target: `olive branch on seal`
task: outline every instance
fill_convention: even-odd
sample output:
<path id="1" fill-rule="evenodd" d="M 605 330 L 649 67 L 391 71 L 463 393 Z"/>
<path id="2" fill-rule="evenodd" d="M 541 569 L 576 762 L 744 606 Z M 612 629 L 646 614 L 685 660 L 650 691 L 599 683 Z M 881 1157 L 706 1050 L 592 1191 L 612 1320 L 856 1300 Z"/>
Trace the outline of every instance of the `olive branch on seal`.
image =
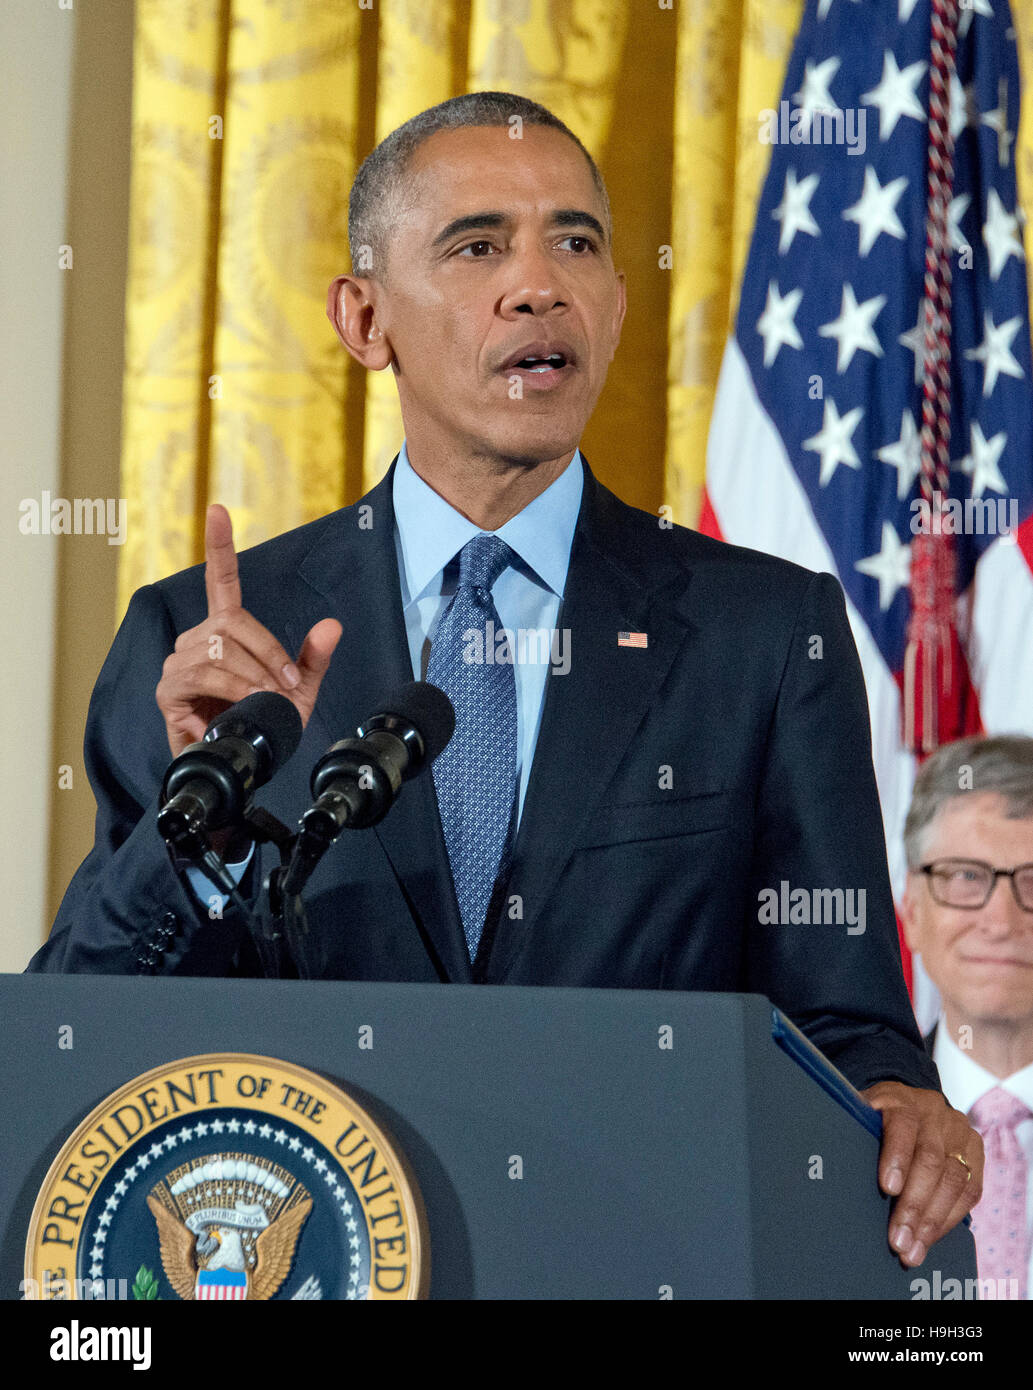
<path id="1" fill-rule="evenodd" d="M 161 1301 L 158 1291 L 158 1281 L 153 1272 L 145 1266 L 141 1265 L 136 1275 L 132 1288 L 133 1299 L 140 1300 Z"/>

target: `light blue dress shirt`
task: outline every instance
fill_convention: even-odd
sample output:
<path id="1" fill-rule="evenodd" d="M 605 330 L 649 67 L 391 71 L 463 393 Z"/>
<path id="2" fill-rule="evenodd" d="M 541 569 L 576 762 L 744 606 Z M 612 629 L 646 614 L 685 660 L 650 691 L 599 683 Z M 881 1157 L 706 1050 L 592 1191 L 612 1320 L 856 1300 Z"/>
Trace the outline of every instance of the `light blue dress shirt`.
<path id="1" fill-rule="evenodd" d="M 492 593 L 501 623 L 507 631 L 514 667 L 517 707 L 517 824 L 522 814 L 550 669 L 561 679 L 570 666 L 570 634 L 555 629 L 566 581 L 571 547 L 582 498 L 584 471 L 579 449 L 563 473 L 527 506 L 494 533 L 508 544 L 517 558 L 498 578 Z M 424 680 L 435 630 L 454 592 L 458 575 L 458 553 L 481 529 L 445 501 L 413 470 L 403 441 L 393 479 L 394 535 L 404 618 L 414 679 Z M 223 912 L 227 900 L 197 868 L 186 871 L 194 892 L 205 906 Z M 254 849 L 243 862 L 226 867 L 239 884 Z"/>

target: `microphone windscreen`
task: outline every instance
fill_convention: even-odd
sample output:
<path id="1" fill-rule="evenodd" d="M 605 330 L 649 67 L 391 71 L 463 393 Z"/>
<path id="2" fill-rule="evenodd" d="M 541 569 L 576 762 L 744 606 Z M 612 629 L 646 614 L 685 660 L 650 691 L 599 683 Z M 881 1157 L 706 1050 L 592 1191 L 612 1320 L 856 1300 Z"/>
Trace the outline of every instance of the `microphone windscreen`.
<path id="1" fill-rule="evenodd" d="M 380 706 L 381 713 L 394 715 L 412 722 L 424 741 L 426 761 L 430 763 L 442 752 L 452 736 L 455 726 L 455 710 L 447 695 L 437 687 L 427 682 L 410 682 L 392 693 Z"/>
<path id="2" fill-rule="evenodd" d="M 301 716 L 293 702 L 280 693 L 272 691 L 256 691 L 218 715 L 210 724 L 205 736 L 207 741 L 223 735 L 234 734 L 253 742 L 257 735 L 263 736 L 268 744 L 272 757 L 271 775 L 285 764 L 299 746 L 303 730 Z"/>

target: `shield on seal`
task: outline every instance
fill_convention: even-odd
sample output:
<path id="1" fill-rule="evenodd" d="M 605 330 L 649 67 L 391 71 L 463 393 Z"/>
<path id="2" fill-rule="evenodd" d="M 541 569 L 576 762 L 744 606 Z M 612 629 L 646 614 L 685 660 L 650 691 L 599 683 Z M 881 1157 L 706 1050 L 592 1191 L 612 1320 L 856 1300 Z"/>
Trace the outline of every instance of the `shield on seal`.
<path id="1" fill-rule="evenodd" d="M 195 1287 L 195 1298 L 199 1300 L 245 1300 L 247 1296 L 247 1276 L 245 1272 L 225 1269 L 199 1270 Z"/>

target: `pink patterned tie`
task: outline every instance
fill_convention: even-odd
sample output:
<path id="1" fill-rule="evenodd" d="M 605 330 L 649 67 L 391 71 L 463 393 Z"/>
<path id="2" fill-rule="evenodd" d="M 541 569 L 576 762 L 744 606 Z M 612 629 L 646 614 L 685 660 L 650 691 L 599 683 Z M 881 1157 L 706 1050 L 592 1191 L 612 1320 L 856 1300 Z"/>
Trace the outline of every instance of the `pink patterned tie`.
<path id="1" fill-rule="evenodd" d="M 972 1227 L 977 1246 L 978 1273 L 981 1279 L 1016 1281 L 1018 1299 L 1025 1299 L 1029 1253 L 1027 1230 L 1027 1162 L 1015 1134 L 1016 1126 L 1033 1113 L 1020 1099 L 1001 1087 L 995 1087 L 978 1100 L 969 1113 L 969 1117 L 984 1139 L 985 1153 L 984 1185 L 981 1200 L 972 1210 Z M 1005 1298 L 1012 1294 L 1011 1285 L 998 1283 L 998 1289 Z"/>

